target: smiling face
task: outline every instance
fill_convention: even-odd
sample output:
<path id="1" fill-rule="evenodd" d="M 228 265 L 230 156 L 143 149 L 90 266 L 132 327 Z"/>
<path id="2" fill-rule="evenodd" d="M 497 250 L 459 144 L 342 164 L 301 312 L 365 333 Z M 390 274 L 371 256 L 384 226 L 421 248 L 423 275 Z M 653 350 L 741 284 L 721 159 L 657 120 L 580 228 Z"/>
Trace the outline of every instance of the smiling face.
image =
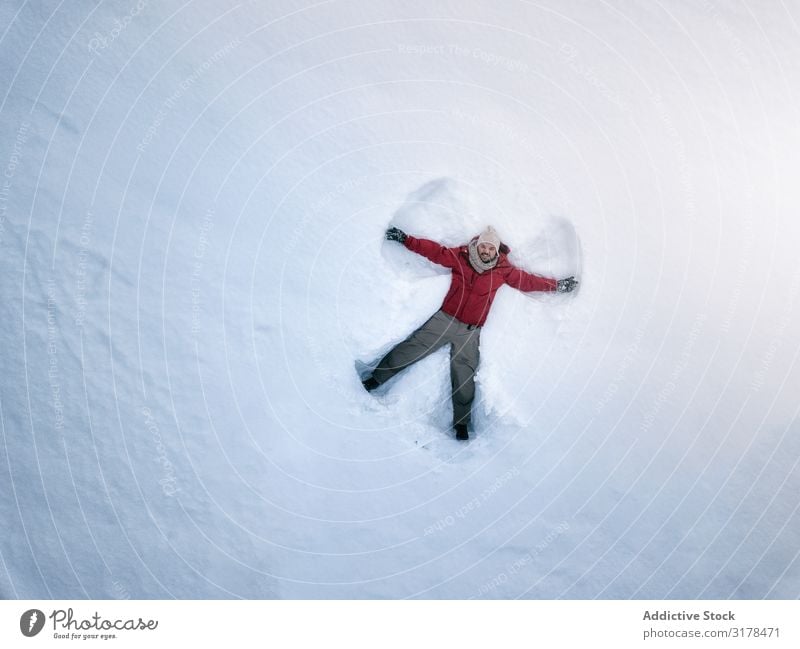
<path id="1" fill-rule="evenodd" d="M 495 246 L 489 243 L 480 243 L 477 247 L 478 253 L 482 261 L 485 263 L 489 262 L 494 259 L 497 254 L 497 250 Z"/>

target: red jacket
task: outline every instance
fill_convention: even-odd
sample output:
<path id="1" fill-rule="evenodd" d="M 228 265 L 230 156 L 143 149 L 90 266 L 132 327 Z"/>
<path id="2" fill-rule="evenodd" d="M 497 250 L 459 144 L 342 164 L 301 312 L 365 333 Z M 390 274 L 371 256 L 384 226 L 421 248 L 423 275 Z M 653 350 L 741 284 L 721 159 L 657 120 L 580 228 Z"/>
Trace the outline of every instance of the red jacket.
<path id="1" fill-rule="evenodd" d="M 501 244 L 498 261 L 494 268 L 479 274 L 469 263 L 468 245 L 448 249 L 436 242 L 407 235 L 404 244 L 408 249 L 452 270 L 451 284 L 441 308 L 444 312 L 466 324 L 482 326 L 485 322 L 497 291 L 504 283 L 524 292 L 537 291 L 555 291 L 557 284 L 557 280 L 528 273 L 512 265 L 507 258 L 508 247 Z"/>

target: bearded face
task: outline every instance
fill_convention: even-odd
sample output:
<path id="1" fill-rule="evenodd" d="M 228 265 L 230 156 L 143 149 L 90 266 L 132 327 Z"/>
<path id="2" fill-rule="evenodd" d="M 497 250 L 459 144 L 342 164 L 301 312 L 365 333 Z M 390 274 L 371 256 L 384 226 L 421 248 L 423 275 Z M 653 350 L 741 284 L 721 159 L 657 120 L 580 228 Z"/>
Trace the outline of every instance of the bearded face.
<path id="1" fill-rule="evenodd" d="M 497 250 L 495 246 L 489 243 L 483 243 L 478 244 L 477 249 L 480 259 L 485 263 L 491 262 L 497 255 Z"/>

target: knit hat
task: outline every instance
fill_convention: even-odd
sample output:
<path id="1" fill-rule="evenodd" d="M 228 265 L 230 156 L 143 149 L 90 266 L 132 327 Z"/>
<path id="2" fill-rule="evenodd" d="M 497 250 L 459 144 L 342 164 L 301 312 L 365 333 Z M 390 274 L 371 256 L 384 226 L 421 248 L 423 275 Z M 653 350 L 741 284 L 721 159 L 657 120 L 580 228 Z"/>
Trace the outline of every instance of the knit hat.
<path id="1" fill-rule="evenodd" d="M 478 239 L 477 244 L 485 243 L 493 245 L 495 249 L 499 251 L 501 243 L 500 238 L 495 229 L 491 226 L 487 226 L 487 228 L 479 235 Z"/>

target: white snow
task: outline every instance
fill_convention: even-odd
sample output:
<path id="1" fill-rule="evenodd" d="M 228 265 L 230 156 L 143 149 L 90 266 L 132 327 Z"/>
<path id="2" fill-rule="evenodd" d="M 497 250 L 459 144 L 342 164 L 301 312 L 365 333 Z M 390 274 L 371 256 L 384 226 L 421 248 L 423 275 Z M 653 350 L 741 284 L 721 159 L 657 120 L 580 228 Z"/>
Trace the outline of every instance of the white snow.
<path id="1" fill-rule="evenodd" d="M 800 161 L 800 13 L 793 4 L 633 3 L 342 0 L 304 3 L 274 0 L 258 3 L 106 3 L 90 6 L 13 2 L 0 4 L 0 228 L 2 311 L 0 596 L 8 598 L 797 598 L 800 594 L 798 367 L 800 199 L 795 177 Z M 361 388 L 354 364 L 373 362 L 437 310 L 448 287 L 447 271 L 382 238 L 387 225 L 456 246 L 491 222 L 512 248 L 512 261 L 531 272 L 582 279 L 573 297 L 501 290 L 482 334 L 474 435 L 468 445 L 452 440 L 446 349 L 420 362 L 371 396 Z"/>

